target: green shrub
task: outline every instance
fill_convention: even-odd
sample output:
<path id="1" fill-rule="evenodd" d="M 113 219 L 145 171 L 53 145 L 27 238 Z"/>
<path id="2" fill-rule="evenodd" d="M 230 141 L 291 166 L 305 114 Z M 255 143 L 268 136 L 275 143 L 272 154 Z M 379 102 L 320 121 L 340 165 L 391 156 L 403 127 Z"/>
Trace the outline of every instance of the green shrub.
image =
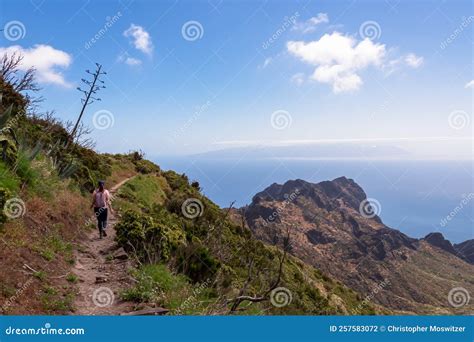
<path id="1" fill-rule="evenodd" d="M 143 160 L 138 160 L 134 162 L 136 169 L 137 172 L 144 174 L 149 174 L 158 173 L 160 172 L 160 168 L 155 164 L 151 161 L 142 159 Z"/>
<path id="2" fill-rule="evenodd" d="M 57 170 L 58 175 L 62 178 L 72 178 L 76 180 L 80 187 L 84 192 L 91 191 L 99 179 L 104 179 L 111 175 L 111 166 L 108 159 L 91 149 L 76 143 L 68 145 L 69 135 L 62 122 L 49 115 L 41 117 L 35 116 L 29 116 L 24 118 L 19 122 L 18 135 L 23 145 L 30 148 L 39 146 L 41 152 L 49 157 Z"/>
<path id="3" fill-rule="evenodd" d="M 131 248 L 141 260 L 151 263 L 168 260 L 172 252 L 179 246 L 185 243 L 185 237 L 184 233 L 177 224 L 177 220 L 164 210 L 159 210 L 159 213 L 154 217 L 138 213 L 134 211 L 128 210 L 122 216 L 121 220 L 116 226 L 117 236 L 117 240 L 120 245 L 129 250 Z"/>
<path id="4" fill-rule="evenodd" d="M 215 276 L 220 266 L 220 262 L 213 256 L 208 248 L 195 238 L 192 242 L 180 250 L 177 259 L 178 267 L 178 271 L 183 273 L 189 277 L 194 282 L 201 282 Z"/>
<path id="5" fill-rule="evenodd" d="M 173 275 L 164 264 L 152 264 L 150 265 L 145 265 L 134 271 L 133 275 L 137 282 L 135 286 L 126 290 L 122 294 L 122 299 L 140 302 L 151 302 L 158 299 L 163 293 L 174 291 L 188 284 L 188 281 L 184 275 Z"/>
<path id="6" fill-rule="evenodd" d="M 17 147 L 17 143 L 15 139 L 13 129 L 4 129 L 0 131 L 0 160 L 3 161 L 12 166 L 15 164 L 17 157 L 18 152 Z"/>
<path id="7" fill-rule="evenodd" d="M 47 275 L 44 271 L 37 271 L 33 273 L 33 276 L 41 281 L 44 281 L 46 279 Z"/>
<path id="8" fill-rule="evenodd" d="M 16 173 L 20 178 L 23 183 L 30 186 L 34 186 L 39 179 L 39 174 L 38 170 L 32 167 L 32 156 L 25 152 L 26 151 L 21 151 L 18 156 L 17 160 L 16 169 Z"/>
<path id="9" fill-rule="evenodd" d="M 10 169 L 6 164 L 0 161 L 0 188 L 4 188 L 10 191 L 11 192 L 17 192 L 20 186 L 20 182 L 18 178 Z"/>
<path id="10" fill-rule="evenodd" d="M 71 273 L 67 275 L 66 280 L 71 283 L 76 283 L 78 282 L 78 278 L 76 274 Z"/>
<path id="11" fill-rule="evenodd" d="M 154 175 L 139 175 L 126 183 L 122 186 L 119 192 L 119 196 L 140 207 L 151 210 L 154 205 L 163 203 L 166 196 L 161 187 L 160 179 Z"/>
<path id="12" fill-rule="evenodd" d="M 166 179 L 172 190 L 179 190 L 184 191 L 188 188 L 189 182 L 188 177 L 184 174 L 180 175 L 173 171 L 168 171 L 163 173 L 163 175 Z"/>
<path id="13" fill-rule="evenodd" d="M 5 214 L 3 209 L 7 200 L 10 198 L 10 193 L 6 188 L 0 187 L 0 225 L 1 225 L 7 221 L 7 217 Z"/>
<path id="14" fill-rule="evenodd" d="M 170 310 L 172 314 L 198 314 L 203 313 L 210 303 L 214 302 L 217 296 L 211 282 L 207 281 L 192 285 L 186 276 L 178 274 L 173 274 L 166 265 L 160 264 L 142 266 L 133 272 L 134 277 L 137 282 L 134 286 L 122 292 L 121 299 L 144 303 L 149 303 L 162 306 Z"/>
<path id="15" fill-rule="evenodd" d="M 44 309 L 48 312 L 55 312 L 53 313 L 63 312 L 63 313 L 71 311 L 73 309 L 74 293 L 67 293 L 63 294 L 53 287 L 49 286 L 44 286 L 41 292 L 40 298 Z"/>

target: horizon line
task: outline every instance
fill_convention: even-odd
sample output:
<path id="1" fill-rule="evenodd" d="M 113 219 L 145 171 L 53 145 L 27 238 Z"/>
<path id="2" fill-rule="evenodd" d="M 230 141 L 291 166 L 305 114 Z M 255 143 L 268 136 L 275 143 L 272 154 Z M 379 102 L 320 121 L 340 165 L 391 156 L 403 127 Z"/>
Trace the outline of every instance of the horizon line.
<path id="1" fill-rule="evenodd" d="M 363 143 L 366 142 L 397 142 L 395 141 L 404 142 L 412 142 L 423 141 L 427 142 L 432 141 L 474 141 L 474 137 L 452 137 L 440 136 L 438 137 L 403 137 L 381 138 L 352 138 L 330 139 L 308 139 L 276 140 L 229 140 L 212 142 L 212 145 L 226 145 L 249 146 L 285 146 L 300 145 L 323 144 L 352 143 L 357 142 Z"/>

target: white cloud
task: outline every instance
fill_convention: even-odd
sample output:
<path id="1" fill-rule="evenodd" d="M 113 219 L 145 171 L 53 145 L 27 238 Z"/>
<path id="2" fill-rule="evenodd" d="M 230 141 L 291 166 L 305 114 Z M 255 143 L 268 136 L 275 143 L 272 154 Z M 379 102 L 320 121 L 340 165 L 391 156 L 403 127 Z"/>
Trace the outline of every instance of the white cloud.
<path id="1" fill-rule="evenodd" d="M 153 51 L 153 46 L 150 35 L 143 27 L 133 24 L 127 29 L 127 30 L 123 32 L 123 35 L 128 38 L 131 38 L 136 49 L 148 55 L 151 55 Z"/>
<path id="2" fill-rule="evenodd" d="M 302 32 L 303 34 L 308 33 L 314 32 L 316 30 L 317 26 L 323 23 L 327 23 L 329 22 L 329 18 L 327 14 L 325 13 L 318 13 L 317 16 L 311 18 L 304 22 L 296 22 L 292 28 L 292 30 L 294 30 Z"/>
<path id="3" fill-rule="evenodd" d="M 66 81 L 63 74 L 57 69 L 65 69 L 69 67 L 72 62 L 72 56 L 64 51 L 58 50 L 48 45 L 35 45 L 31 48 L 24 48 L 18 45 L 12 46 L 5 48 L 0 46 L 0 55 L 18 53 L 22 55 L 23 59 L 21 64 L 18 70 L 25 71 L 32 67 L 36 68 L 36 77 L 39 83 L 45 83 L 54 84 L 66 87 L 71 87 L 72 85 Z"/>
<path id="4" fill-rule="evenodd" d="M 262 66 L 262 68 L 265 68 L 272 63 L 273 59 L 270 57 L 268 58 L 266 58 Z"/>
<path id="5" fill-rule="evenodd" d="M 474 80 L 472 80 L 466 84 L 465 87 L 466 88 L 474 88 Z"/>
<path id="6" fill-rule="evenodd" d="M 124 63 L 130 66 L 137 66 L 142 64 L 142 61 L 139 59 L 132 57 L 131 57 L 126 53 L 119 55 L 117 59 L 118 61 L 119 62 Z"/>
<path id="7" fill-rule="evenodd" d="M 409 54 L 392 59 L 388 60 L 383 66 L 383 69 L 386 75 L 389 76 L 395 72 L 399 71 L 405 66 L 407 66 L 414 69 L 418 68 L 422 66 L 424 62 L 424 58 L 417 55 L 413 53 L 409 53 Z"/>
<path id="8" fill-rule="evenodd" d="M 290 81 L 298 86 L 300 86 L 304 83 L 305 79 L 305 75 L 302 73 L 296 73 L 298 74 L 294 74 L 291 78 Z"/>
<path id="9" fill-rule="evenodd" d="M 318 40 L 307 43 L 300 41 L 288 41 L 287 48 L 289 52 L 303 61 L 316 67 L 311 78 L 319 82 L 331 84 L 334 92 L 337 93 L 355 90 L 359 89 L 363 82 L 358 72 L 363 70 L 370 66 L 381 67 L 386 53 L 385 45 L 373 42 L 367 38 L 361 41 L 358 41 L 352 37 L 338 32 L 330 34 L 325 34 Z"/>
<path id="10" fill-rule="evenodd" d="M 411 53 L 407 55 L 406 55 L 404 60 L 407 65 L 413 68 L 417 68 L 421 66 L 422 65 L 424 61 L 423 57 L 420 57 L 414 54 L 415 53 Z"/>
<path id="11" fill-rule="evenodd" d="M 142 61 L 138 59 L 131 57 L 127 57 L 124 62 L 126 64 L 132 66 L 141 65 Z"/>
<path id="12" fill-rule="evenodd" d="M 317 25 L 321 23 L 328 23 L 329 21 L 328 15 L 325 13 L 317 13 L 319 14 L 315 17 L 310 18 L 309 21 L 310 22 L 315 25 Z"/>

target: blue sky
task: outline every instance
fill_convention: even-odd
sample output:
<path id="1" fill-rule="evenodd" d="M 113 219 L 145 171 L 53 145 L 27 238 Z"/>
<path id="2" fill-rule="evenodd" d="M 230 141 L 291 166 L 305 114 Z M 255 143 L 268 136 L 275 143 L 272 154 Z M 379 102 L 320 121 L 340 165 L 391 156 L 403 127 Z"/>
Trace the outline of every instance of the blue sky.
<path id="1" fill-rule="evenodd" d="M 228 147 L 256 145 L 345 143 L 390 144 L 402 147 L 422 157 L 437 156 L 441 158 L 472 158 L 473 14 L 471 1 L 143 1 L 5 1 L 0 4 L 1 26 L 5 27 L 0 44 L 0 52 L 19 50 L 25 54 L 25 64 L 37 66 L 44 98 L 41 110 L 54 110 L 63 120 L 73 120 L 80 109 L 80 94 L 76 89 L 86 69 L 93 69 L 95 61 L 101 63 L 108 74 L 103 78 L 107 88 L 100 92 L 101 102 L 93 103 L 87 110 L 84 122 L 95 130 L 92 134 L 100 151 L 119 152 L 140 148 L 150 155 L 195 153 Z M 93 120 L 94 116 L 114 119 L 112 125 L 106 123 L 106 130 Z"/>

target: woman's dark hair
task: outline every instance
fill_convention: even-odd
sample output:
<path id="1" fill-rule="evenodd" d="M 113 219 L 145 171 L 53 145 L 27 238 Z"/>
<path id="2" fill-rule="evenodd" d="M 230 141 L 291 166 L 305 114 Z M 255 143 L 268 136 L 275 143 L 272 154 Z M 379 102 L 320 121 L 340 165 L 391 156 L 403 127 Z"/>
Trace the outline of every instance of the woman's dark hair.
<path id="1" fill-rule="evenodd" d="M 105 183 L 105 181 L 101 180 L 98 182 L 99 189 L 104 189 Z"/>

